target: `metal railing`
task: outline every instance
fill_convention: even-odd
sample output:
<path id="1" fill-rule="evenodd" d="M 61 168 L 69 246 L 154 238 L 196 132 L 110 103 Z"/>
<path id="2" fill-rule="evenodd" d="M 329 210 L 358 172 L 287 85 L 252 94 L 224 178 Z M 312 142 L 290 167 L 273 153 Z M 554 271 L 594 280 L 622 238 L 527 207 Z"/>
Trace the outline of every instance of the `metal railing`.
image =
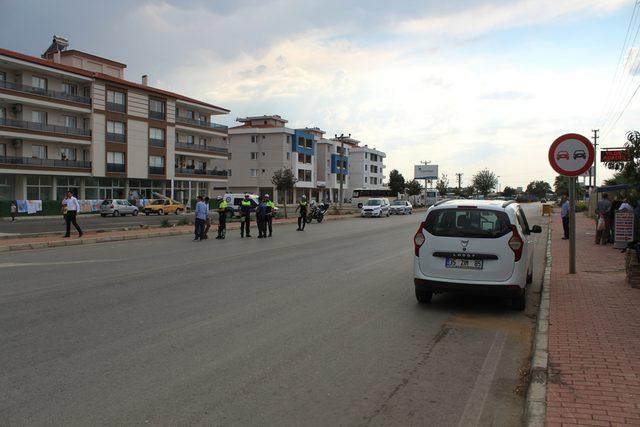
<path id="1" fill-rule="evenodd" d="M 226 177 L 228 174 L 226 170 L 207 170 L 191 168 L 175 168 L 175 173 L 178 174 L 196 175 L 213 176 L 219 176 Z"/>
<path id="2" fill-rule="evenodd" d="M 106 166 L 106 171 L 109 172 L 113 172 L 124 173 L 125 171 L 125 164 L 107 163 Z"/>
<path id="3" fill-rule="evenodd" d="M 75 102 L 90 105 L 91 103 L 91 98 L 74 94 L 70 94 L 65 92 L 55 91 L 44 89 L 18 83 L 11 82 L 3 80 L 0 80 L 0 88 L 17 91 L 18 92 L 34 94 L 50 98 Z"/>
<path id="4" fill-rule="evenodd" d="M 56 159 L 44 159 L 29 157 L 0 156 L 0 164 L 7 165 L 21 165 L 30 166 L 70 168 L 91 169 L 91 161 L 80 161 Z"/>
<path id="5" fill-rule="evenodd" d="M 29 130 L 47 132 L 66 135 L 91 136 L 91 130 L 87 130 L 79 128 L 75 128 L 41 123 L 16 120 L 5 118 L 0 118 L 0 126 L 4 126 Z"/>
<path id="6" fill-rule="evenodd" d="M 108 111 L 119 112 L 123 113 L 127 110 L 125 104 L 121 104 L 112 102 L 106 102 L 106 110 Z"/>
<path id="7" fill-rule="evenodd" d="M 195 119 L 186 117 L 176 116 L 176 122 L 178 123 L 189 124 L 201 127 L 219 130 L 224 131 L 228 131 L 228 126 L 223 125 L 211 122 L 204 120 Z"/>
<path id="8" fill-rule="evenodd" d="M 150 138 L 149 141 L 149 145 L 156 147 L 165 147 L 165 141 L 162 139 L 158 139 Z"/>
<path id="9" fill-rule="evenodd" d="M 165 120 L 165 113 L 163 112 L 161 112 L 149 110 L 149 118 L 157 120 Z"/>
<path id="10" fill-rule="evenodd" d="M 200 144 L 195 144 L 180 142 L 175 142 L 175 148 L 178 149 L 182 148 L 185 149 L 194 150 L 213 153 L 227 155 L 228 153 L 228 149 L 220 147 L 202 145 Z"/>
<path id="11" fill-rule="evenodd" d="M 148 170 L 150 175 L 164 175 L 165 173 L 165 168 L 163 167 L 149 166 Z"/>
<path id="12" fill-rule="evenodd" d="M 106 140 L 110 142 L 117 142 L 122 143 L 126 142 L 126 135 L 124 134 L 107 132 L 106 135 Z"/>

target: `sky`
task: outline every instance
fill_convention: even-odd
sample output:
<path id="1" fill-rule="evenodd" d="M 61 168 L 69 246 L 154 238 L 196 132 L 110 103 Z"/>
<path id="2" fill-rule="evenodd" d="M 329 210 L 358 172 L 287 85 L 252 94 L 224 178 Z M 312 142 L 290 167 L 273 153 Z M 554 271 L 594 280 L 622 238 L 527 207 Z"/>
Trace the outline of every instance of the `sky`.
<path id="1" fill-rule="evenodd" d="M 541 179 L 552 183 L 555 175 L 547 160 L 548 147 L 561 134 L 573 132 L 591 137 L 593 129 L 601 129 L 601 147 L 622 146 L 626 130 L 636 129 L 640 100 L 634 98 L 619 120 L 615 120 L 638 84 L 640 38 L 633 38 L 622 50 L 634 5 L 634 0 L 412 0 L 402 1 L 308 0 L 263 0 L 69 1 L 0 0 L 0 47 L 38 56 L 49 46 L 53 33 L 70 38 L 70 47 L 128 64 L 125 78 L 136 81 L 148 73 L 151 85 L 230 108 L 231 114 L 214 118 L 217 122 L 233 126 L 237 117 L 279 113 L 293 127 L 318 126 L 330 136 L 344 133 L 387 153 L 387 172 L 396 168 L 408 179 L 413 178 L 413 164 L 430 160 L 454 183 L 456 173 L 463 173 L 462 184 L 468 186 L 474 174 L 486 167 L 500 177 L 499 186 L 525 187 L 529 181 Z M 612 175 L 598 164 L 599 181 Z"/>

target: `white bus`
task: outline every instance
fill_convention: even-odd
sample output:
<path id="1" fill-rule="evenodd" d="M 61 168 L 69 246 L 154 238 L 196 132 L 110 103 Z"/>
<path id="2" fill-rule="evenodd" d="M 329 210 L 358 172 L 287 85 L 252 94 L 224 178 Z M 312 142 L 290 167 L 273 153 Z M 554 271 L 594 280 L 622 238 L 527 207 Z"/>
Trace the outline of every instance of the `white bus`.
<path id="1" fill-rule="evenodd" d="M 389 200 L 393 200 L 397 198 L 397 194 L 392 191 L 388 189 L 357 189 L 353 190 L 351 202 L 352 205 L 361 209 L 364 204 L 371 198 L 388 198 Z"/>

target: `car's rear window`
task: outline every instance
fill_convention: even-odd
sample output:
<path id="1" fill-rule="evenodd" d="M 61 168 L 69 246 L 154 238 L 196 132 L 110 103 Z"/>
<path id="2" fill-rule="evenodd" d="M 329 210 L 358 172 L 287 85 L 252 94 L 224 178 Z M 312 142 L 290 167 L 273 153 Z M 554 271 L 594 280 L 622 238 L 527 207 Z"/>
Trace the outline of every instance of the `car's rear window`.
<path id="1" fill-rule="evenodd" d="M 507 234 L 511 231 L 511 224 L 506 213 L 500 211 L 480 209 L 451 208 L 453 209 L 438 209 L 429 213 L 426 220 L 426 229 L 431 235 L 446 237 L 498 238 Z"/>
<path id="2" fill-rule="evenodd" d="M 105 199 L 102 203 L 102 205 L 107 205 L 112 203 L 111 200 L 112 199 Z"/>

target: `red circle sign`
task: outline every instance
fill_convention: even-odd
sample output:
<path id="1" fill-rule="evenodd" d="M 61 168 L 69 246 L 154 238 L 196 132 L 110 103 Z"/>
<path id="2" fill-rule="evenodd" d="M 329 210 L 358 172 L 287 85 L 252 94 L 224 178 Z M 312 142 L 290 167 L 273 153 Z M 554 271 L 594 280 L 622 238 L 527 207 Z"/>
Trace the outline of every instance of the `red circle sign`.
<path id="1" fill-rule="evenodd" d="M 589 139 L 579 134 L 572 133 L 563 135 L 555 140 L 550 147 L 548 155 L 549 161 L 553 169 L 561 175 L 568 176 L 577 176 L 582 174 L 590 168 L 595 159 L 595 150 Z"/>

